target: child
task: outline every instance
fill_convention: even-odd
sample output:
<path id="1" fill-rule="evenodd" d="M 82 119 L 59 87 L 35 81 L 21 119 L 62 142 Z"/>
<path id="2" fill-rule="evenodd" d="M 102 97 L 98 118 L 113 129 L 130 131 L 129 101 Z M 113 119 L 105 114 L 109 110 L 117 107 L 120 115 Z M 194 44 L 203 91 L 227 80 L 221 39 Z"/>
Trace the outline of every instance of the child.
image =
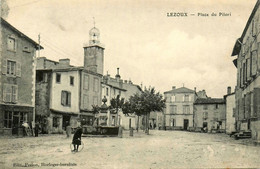
<path id="1" fill-rule="evenodd" d="M 75 152 L 78 152 L 79 145 L 81 145 L 81 141 L 82 129 L 80 126 L 76 131 L 73 137 L 72 141 L 73 147 L 74 145 L 74 150 L 71 151 Z"/>

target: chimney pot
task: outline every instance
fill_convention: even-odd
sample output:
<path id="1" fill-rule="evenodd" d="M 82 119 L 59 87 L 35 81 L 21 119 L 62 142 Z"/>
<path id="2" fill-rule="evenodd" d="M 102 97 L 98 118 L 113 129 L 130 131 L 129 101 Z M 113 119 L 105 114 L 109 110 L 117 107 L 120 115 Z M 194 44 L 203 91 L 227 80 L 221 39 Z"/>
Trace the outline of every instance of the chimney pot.
<path id="1" fill-rule="evenodd" d="M 231 87 L 229 85 L 227 88 L 227 94 L 231 94 Z"/>
<path id="2" fill-rule="evenodd" d="M 172 86 L 172 90 L 176 89 L 176 86 Z"/>

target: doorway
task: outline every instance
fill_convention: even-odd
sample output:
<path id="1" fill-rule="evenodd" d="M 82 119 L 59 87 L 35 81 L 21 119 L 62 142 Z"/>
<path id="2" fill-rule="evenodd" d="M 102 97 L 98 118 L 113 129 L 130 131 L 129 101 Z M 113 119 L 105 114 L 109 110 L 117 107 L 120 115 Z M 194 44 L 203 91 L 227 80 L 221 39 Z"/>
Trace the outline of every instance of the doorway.
<path id="1" fill-rule="evenodd" d="M 70 116 L 68 115 L 63 115 L 62 127 L 65 131 L 66 129 L 66 128 L 69 124 L 70 126 Z"/>
<path id="2" fill-rule="evenodd" d="M 189 122 L 189 120 L 188 119 L 184 119 L 184 130 L 188 130 Z"/>

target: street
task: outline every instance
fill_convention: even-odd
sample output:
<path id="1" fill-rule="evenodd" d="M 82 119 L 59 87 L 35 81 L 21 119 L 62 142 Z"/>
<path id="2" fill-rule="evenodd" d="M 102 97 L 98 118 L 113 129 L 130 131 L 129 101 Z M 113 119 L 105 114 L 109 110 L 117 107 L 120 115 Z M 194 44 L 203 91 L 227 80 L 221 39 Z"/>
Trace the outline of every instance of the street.
<path id="1" fill-rule="evenodd" d="M 151 130 L 149 135 L 145 135 L 143 131 L 139 131 L 139 133 L 134 132 L 134 137 L 130 137 L 128 131 L 124 131 L 123 138 L 113 137 L 82 137 L 85 146 L 81 152 L 75 153 L 71 153 L 70 148 L 71 138 L 67 139 L 65 135 L 40 135 L 40 137 L 8 138 L 0 138 L 1 145 L 0 152 L 0 168 L 22 168 L 21 165 L 27 165 L 27 168 L 105 168 L 193 168 L 221 168 L 248 167 L 252 168 L 260 167 L 260 146 L 247 145 L 248 140 L 235 140 L 224 134 L 215 134 L 197 133 L 178 131 L 165 131 Z"/>

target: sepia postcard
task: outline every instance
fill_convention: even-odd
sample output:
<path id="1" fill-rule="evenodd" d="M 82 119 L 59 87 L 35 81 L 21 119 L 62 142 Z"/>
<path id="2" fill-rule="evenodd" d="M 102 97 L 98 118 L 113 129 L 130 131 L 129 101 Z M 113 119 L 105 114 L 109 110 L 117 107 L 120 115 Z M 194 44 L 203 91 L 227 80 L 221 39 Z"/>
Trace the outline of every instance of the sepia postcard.
<path id="1" fill-rule="evenodd" d="M 70 169 L 85 168 L 143 169 L 172 168 L 260 168 L 260 6 L 260 0 L 139 0 L 97 0 L 0 0 L 1 11 L 0 16 L 0 161 L 0 168 L 6 169 L 17 168 L 66 168 Z"/>

